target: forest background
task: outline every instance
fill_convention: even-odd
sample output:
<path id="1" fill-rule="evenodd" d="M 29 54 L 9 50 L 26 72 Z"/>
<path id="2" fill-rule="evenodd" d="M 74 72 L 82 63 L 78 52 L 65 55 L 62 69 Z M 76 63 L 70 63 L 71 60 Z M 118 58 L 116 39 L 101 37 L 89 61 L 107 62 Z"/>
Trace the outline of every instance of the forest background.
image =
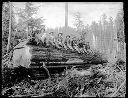
<path id="1" fill-rule="evenodd" d="M 45 32 L 51 32 L 51 31 L 55 32 L 55 37 L 58 33 L 62 32 L 64 36 L 68 35 L 75 36 L 84 40 L 90 44 L 91 48 L 92 48 L 105 54 L 107 54 L 107 57 L 111 60 L 115 58 L 115 56 L 118 58 L 126 59 L 126 47 L 124 29 L 124 14 L 123 9 L 120 9 L 115 19 L 114 19 L 111 17 L 107 17 L 107 15 L 105 13 L 103 14 L 98 22 L 94 21 L 89 25 L 90 24 L 85 25 L 81 19 L 82 17 L 80 12 L 75 12 L 74 15 L 74 23 L 75 28 L 68 26 L 68 29 L 65 33 L 65 27 L 48 28 L 46 29 L 47 26 L 43 24 L 45 20 L 44 17 L 42 17 L 36 18 L 32 16 L 39 13 L 37 13 L 38 11 L 40 6 L 35 6 L 34 3 L 30 2 L 26 2 L 25 4 L 25 8 L 23 9 L 17 9 L 17 11 L 13 11 L 17 8 L 8 2 L 4 2 L 2 8 L 2 56 L 6 54 L 8 50 L 9 51 L 12 50 L 20 41 L 18 40 L 23 40 L 28 38 L 31 34 L 30 28 L 32 28 L 34 30 L 35 28 L 38 29 L 42 28 L 46 30 Z M 18 22 L 16 22 L 16 16 L 18 16 Z M 13 17 L 10 17 L 10 13 L 11 15 Z M 10 22 L 11 20 L 11 24 Z"/>

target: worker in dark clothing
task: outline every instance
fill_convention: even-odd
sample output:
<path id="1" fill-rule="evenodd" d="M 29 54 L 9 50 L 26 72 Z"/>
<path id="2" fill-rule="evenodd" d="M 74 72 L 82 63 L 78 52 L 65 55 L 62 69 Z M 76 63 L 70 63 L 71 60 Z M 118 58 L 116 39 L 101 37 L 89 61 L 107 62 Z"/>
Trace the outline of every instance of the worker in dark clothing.
<path id="1" fill-rule="evenodd" d="M 50 32 L 47 37 L 46 40 L 46 42 L 47 46 L 56 47 L 55 41 L 54 32 Z"/>
<path id="2" fill-rule="evenodd" d="M 79 39 L 78 42 L 78 46 L 81 53 L 85 53 L 86 52 L 84 48 L 84 44 L 85 45 L 82 39 Z"/>
<path id="3" fill-rule="evenodd" d="M 77 38 L 75 37 L 73 37 L 71 43 L 71 45 L 75 51 L 76 50 L 79 54 L 80 52 L 80 50 L 77 44 Z"/>
<path id="4" fill-rule="evenodd" d="M 65 48 L 70 49 L 73 51 L 74 51 L 73 47 L 71 46 L 71 42 L 70 37 L 71 36 L 67 35 L 64 43 L 65 44 Z"/>
<path id="5" fill-rule="evenodd" d="M 89 42 L 86 42 L 85 46 L 84 47 L 85 50 L 88 51 L 89 51 L 90 47 Z"/>
<path id="6" fill-rule="evenodd" d="M 45 46 L 46 46 L 46 42 L 47 34 L 44 29 L 41 29 L 41 31 L 37 30 L 35 33 L 35 39 L 38 45 L 40 42 L 40 45 Z"/>
<path id="7" fill-rule="evenodd" d="M 86 42 L 86 47 L 85 48 L 86 50 L 90 49 L 90 47 L 89 42 Z"/>
<path id="8" fill-rule="evenodd" d="M 64 47 L 62 35 L 64 34 L 60 33 L 59 33 L 57 37 L 55 38 L 56 42 L 55 43 L 57 48 L 63 48 Z"/>
<path id="9" fill-rule="evenodd" d="M 28 29 L 30 30 L 29 33 L 30 33 L 28 38 L 31 43 L 35 45 L 38 45 L 39 43 L 39 41 L 36 36 L 38 34 L 38 30 L 35 30 L 35 32 L 32 28 Z"/>

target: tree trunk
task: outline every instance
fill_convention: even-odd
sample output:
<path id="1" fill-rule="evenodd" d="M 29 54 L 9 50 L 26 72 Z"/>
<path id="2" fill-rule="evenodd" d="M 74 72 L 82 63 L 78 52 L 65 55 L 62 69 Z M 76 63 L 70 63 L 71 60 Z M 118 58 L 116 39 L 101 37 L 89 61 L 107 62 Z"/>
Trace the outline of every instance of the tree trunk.
<path id="1" fill-rule="evenodd" d="M 65 28 L 69 27 L 68 26 L 68 3 L 66 1 L 65 6 Z"/>
<path id="2" fill-rule="evenodd" d="M 12 18 L 11 13 L 12 15 L 11 11 L 12 13 L 11 9 L 12 11 L 12 5 L 10 1 L 9 3 L 10 9 L 10 13 L 9 26 L 9 34 L 8 38 L 7 51 L 8 54 L 9 50 L 10 44 L 11 34 L 11 26 Z"/>
<path id="3" fill-rule="evenodd" d="M 67 34 L 68 29 L 67 31 L 68 27 L 68 3 L 66 1 L 65 6 L 65 31 Z"/>

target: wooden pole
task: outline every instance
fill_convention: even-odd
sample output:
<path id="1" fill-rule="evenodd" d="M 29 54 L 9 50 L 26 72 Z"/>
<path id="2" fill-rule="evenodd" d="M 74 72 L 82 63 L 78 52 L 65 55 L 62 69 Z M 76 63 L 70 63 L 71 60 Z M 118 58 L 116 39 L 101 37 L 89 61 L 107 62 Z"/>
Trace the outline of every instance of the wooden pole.
<path id="1" fill-rule="evenodd" d="M 68 23 L 68 2 L 66 2 L 65 5 L 65 30 L 67 33 Z"/>
<path id="2" fill-rule="evenodd" d="M 9 51 L 10 44 L 11 34 L 11 28 L 12 16 L 12 6 L 11 2 L 9 2 L 10 12 L 9 27 L 9 34 L 8 39 L 7 50 L 7 54 Z"/>

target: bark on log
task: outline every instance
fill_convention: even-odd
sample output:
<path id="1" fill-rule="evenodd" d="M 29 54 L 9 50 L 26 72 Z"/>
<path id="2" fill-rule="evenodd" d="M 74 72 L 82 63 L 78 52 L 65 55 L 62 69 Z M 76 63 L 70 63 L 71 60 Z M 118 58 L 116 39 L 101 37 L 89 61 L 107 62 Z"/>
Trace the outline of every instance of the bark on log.
<path id="1" fill-rule="evenodd" d="M 90 64 L 98 63 L 100 64 L 104 62 L 106 62 L 100 54 L 96 52 L 92 52 L 92 53 L 90 52 L 82 54 L 80 54 L 76 52 L 69 50 L 60 49 L 56 49 L 51 47 L 48 48 L 34 45 L 29 44 L 29 45 L 25 42 L 23 42 L 18 46 L 15 47 L 22 47 L 24 46 L 25 48 L 17 50 L 17 53 L 15 50 L 13 56 L 13 61 L 16 61 L 15 63 L 17 63 L 17 59 L 21 61 L 18 61 L 19 65 L 23 65 L 24 66 L 24 63 L 26 64 L 32 64 L 30 63 L 35 62 L 36 65 L 41 64 L 43 64 L 40 62 L 66 62 L 70 59 L 74 59 L 74 58 L 83 60 L 83 65 L 84 63 L 87 64 L 87 63 Z M 72 65 L 76 63 L 73 63 L 71 64 L 66 63 L 62 64 L 63 65 Z M 61 65 L 61 64 L 56 63 L 56 65 Z M 54 65 L 55 65 L 55 63 L 51 64 Z M 25 62 L 29 62 L 27 63 L 25 63 Z M 27 65 L 25 65 L 25 66 L 29 66 Z M 77 64 L 80 65 L 82 64 Z M 28 48 L 30 49 L 27 49 Z M 20 58 L 21 57 L 23 58 Z"/>

